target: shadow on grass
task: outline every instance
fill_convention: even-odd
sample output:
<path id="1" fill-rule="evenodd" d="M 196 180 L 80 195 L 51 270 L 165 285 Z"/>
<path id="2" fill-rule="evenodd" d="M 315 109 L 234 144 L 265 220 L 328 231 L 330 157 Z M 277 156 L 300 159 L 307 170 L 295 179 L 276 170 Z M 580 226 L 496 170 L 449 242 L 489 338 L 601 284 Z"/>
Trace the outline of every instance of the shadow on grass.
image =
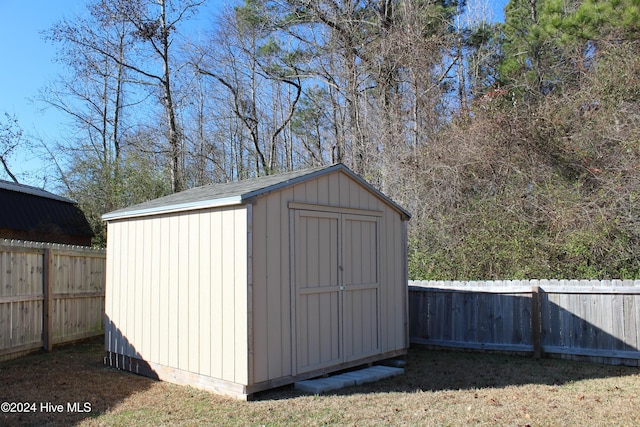
<path id="1" fill-rule="evenodd" d="M 103 364 L 104 350 L 104 340 L 100 338 L 72 345 L 56 348 L 50 353 L 42 352 L 0 364 L 0 402 L 36 403 L 36 411 L 32 413 L 0 413 L 0 425 L 73 425 L 85 419 L 95 417 L 112 409 L 136 394 L 145 392 L 157 384 L 156 380 L 107 367 Z M 356 394 L 379 393 L 412 393 L 419 391 L 465 390 L 469 389 L 498 388 L 517 385 L 538 384 L 553 386 L 588 379 L 605 378 L 638 374 L 638 368 L 551 359 L 534 359 L 523 356 L 511 356 L 502 354 L 441 351 L 417 347 L 410 349 L 406 359 L 405 374 L 384 380 L 334 391 L 326 394 L 344 396 Z M 307 394 L 296 391 L 292 385 L 255 394 L 254 400 L 263 401 L 293 399 Z M 78 403 L 81 409 L 86 401 L 91 405 L 91 412 L 69 412 L 66 404 Z M 41 404 L 63 405 L 63 413 L 41 410 Z"/>
<path id="2" fill-rule="evenodd" d="M 104 346 L 104 336 L 70 345 L 54 347 L 54 351 L 37 353 L 6 362 L 0 363 L 0 403 L 9 402 L 22 411 L 7 413 L 4 406 L 0 416 L 0 425 L 72 425 L 84 419 L 95 417 L 107 411 L 134 394 L 148 389 L 155 381 L 145 377 L 128 373 L 107 367 L 103 363 L 105 353 Z"/>
<path id="3" fill-rule="evenodd" d="M 557 386 L 581 380 L 632 375 L 639 373 L 637 367 L 602 365 L 593 363 L 572 361 L 557 359 L 536 359 L 526 356 L 442 350 L 431 350 L 421 347 L 415 347 L 410 349 L 406 359 L 405 374 L 384 380 L 346 388 L 327 393 L 329 395 L 347 395 L 363 393 L 412 393 L 418 391 L 434 391 L 494 388 L 532 384 Z M 255 394 L 255 400 L 275 400 L 291 398 L 305 394 L 294 390 L 293 385 L 278 389 Z"/>

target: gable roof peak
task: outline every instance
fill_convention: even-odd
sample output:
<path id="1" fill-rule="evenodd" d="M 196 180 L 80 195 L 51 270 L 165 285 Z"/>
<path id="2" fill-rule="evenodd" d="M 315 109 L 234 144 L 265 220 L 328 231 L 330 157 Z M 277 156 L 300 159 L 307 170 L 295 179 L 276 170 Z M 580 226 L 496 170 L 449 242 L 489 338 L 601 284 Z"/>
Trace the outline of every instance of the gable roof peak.
<path id="1" fill-rule="evenodd" d="M 310 168 L 225 183 L 217 183 L 193 188 L 177 193 L 114 211 L 103 215 L 103 220 L 109 220 L 199 209 L 243 204 L 256 197 L 300 183 L 332 172 L 341 171 L 345 173 L 392 206 L 410 218 L 410 214 L 341 163 Z"/>

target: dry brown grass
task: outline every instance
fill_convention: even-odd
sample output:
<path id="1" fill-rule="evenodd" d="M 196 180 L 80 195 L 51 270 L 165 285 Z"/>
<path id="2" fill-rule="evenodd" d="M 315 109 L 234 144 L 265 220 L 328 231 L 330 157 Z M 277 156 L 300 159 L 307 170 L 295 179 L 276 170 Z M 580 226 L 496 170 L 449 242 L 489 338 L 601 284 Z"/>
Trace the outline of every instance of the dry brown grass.
<path id="1" fill-rule="evenodd" d="M 638 368 L 609 366 L 549 359 L 537 360 L 514 356 L 436 351 L 417 348 L 409 351 L 405 375 L 320 396 L 305 395 L 287 387 L 258 394 L 253 402 L 240 402 L 193 389 L 161 382 L 104 367 L 102 342 L 97 340 L 57 349 L 50 353 L 42 353 L 0 364 L 0 402 L 28 402 L 37 404 L 37 412 L 22 414 L 0 414 L 0 425 L 11 425 L 190 425 L 469 425 L 640 425 L 640 372 Z M 90 402 L 92 413 L 47 413 L 39 410 L 42 402 L 65 405 L 69 402 Z"/>

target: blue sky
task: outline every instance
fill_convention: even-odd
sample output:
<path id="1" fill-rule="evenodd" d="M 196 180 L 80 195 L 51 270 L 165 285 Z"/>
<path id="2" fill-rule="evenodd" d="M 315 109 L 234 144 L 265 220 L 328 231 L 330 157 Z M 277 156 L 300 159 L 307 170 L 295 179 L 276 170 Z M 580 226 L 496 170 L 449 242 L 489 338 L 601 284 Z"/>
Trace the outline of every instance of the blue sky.
<path id="1" fill-rule="evenodd" d="M 65 70 L 60 64 L 55 63 L 56 47 L 43 39 L 42 32 L 49 29 L 58 21 L 64 17 L 70 18 L 85 13 L 86 0 L 0 0 L 0 71 L 0 114 L 4 123 L 4 112 L 16 117 L 23 132 L 30 137 L 51 143 L 57 140 L 64 131 L 67 117 L 53 109 L 45 109 L 43 104 L 32 101 L 37 97 L 40 90 Z M 46 178 L 48 162 L 43 162 L 40 155 L 31 150 L 20 150 L 10 161 L 10 167 L 21 183 L 41 187 L 50 187 L 51 180 Z M 213 10 L 226 3 L 219 0 L 209 0 Z M 211 13 L 203 13 L 202 22 L 209 20 Z M 0 166 L 0 179 L 9 179 Z"/>
<path id="2" fill-rule="evenodd" d="M 49 27 L 66 13 L 72 13 L 80 7 L 81 1 L 60 0 L 56 1 L 36 0 L 38 1 L 0 0 L 0 60 L 2 64 L 0 68 L 0 114 L 8 113 L 16 116 L 23 131 L 30 134 L 37 134 L 44 138 L 50 137 L 56 130 L 55 124 L 62 119 L 53 112 L 42 113 L 39 107 L 29 100 L 37 95 L 39 89 L 55 77 L 59 69 L 53 62 L 54 49 L 43 41 L 39 32 Z M 25 152 L 20 152 L 18 157 L 12 159 L 10 164 L 15 173 L 38 169 L 41 167 L 38 161 L 34 161 L 33 156 Z M 0 171 L 0 178 L 5 179 L 4 171 Z M 24 182 L 40 186 L 40 183 Z"/>
<path id="3" fill-rule="evenodd" d="M 85 0 L 0 0 L 0 70 L 0 114 L 4 115 L 5 111 L 17 117 L 20 126 L 27 135 L 51 142 L 57 140 L 64 130 L 65 117 L 53 110 L 43 110 L 43 105 L 33 102 L 41 88 L 55 79 L 58 74 L 64 71 L 54 60 L 56 47 L 43 40 L 41 32 L 52 27 L 54 23 L 62 18 L 84 14 Z M 10 165 L 22 183 L 41 187 L 49 187 L 49 180 L 45 180 L 46 166 L 32 151 L 22 150 L 12 159 Z M 503 21 L 503 10 L 508 0 L 468 0 L 468 5 L 480 2 L 488 5 L 492 12 L 494 21 Z M 213 0 L 212 9 L 218 8 L 226 2 Z M 0 179 L 8 179 L 1 169 Z"/>

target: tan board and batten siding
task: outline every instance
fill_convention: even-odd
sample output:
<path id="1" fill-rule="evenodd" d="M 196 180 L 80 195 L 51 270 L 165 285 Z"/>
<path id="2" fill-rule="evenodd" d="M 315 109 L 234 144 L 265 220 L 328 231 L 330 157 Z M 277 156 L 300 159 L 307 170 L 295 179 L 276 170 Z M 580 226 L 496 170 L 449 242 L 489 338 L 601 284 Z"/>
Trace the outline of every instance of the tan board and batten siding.
<path id="1" fill-rule="evenodd" d="M 107 275 L 108 291 L 106 297 L 107 350 L 152 363 L 244 385 L 247 380 L 247 341 L 236 337 L 247 337 L 246 234 L 246 207 L 240 206 L 235 208 L 198 210 L 179 214 L 160 215 L 110 223 L 107 250 L 108 268 Z M 245 238 L 236 239 L 236 234 Z M 214 263 L 215 258 L 222 262 Z"/>
<path id="2" fill-rule="evenodd" d="M 406 213 L 354 178 L 341 164 L 311 179 L 260 194 L 246 204 L 108 219 L 106 318 L 107 364 L 174 382 L 243 398 L 255 392 L 346 367 L 404 354 L 408 345 L 406 259 Z M 301 281 L 328 282 L 342 274 L 339 285 L 351 280 L 359 302 L 355 305 L 345 297 L 343 303 L 351 319 L 348 327 L 338 336 L 325 327 L 327 314 L 336 308 L 328 297 L 311 295 L 313 290 L 299 289 Z M 336 245 L 321 232 L 318 242 L 306 245 L 310 254 L 326 242 L 337 250 L 314 254 L 303 262 L 299 258 L 296 215 L 332 219 L 327 223 L 345 229 Z M 369 331 L 351 342 L 353 327 Z M 324 354 L 332 347 L 339 346 L 339 359 Z M 365 255 L 351 256 L 345 247 L 356 248 Z M 327 274 L 322 266 L 337 266 L 340 271 Z M 315 337 L 303 346 L 299 342 L 308 336 Z M 354 228 L 348 221 L 361 220 Z M 320 230 L 317 220 L 310 229 Z M 326 307 L 327 313 L 312 313 Z M 306 334 L 300 336 L 303 321 Z"/>

